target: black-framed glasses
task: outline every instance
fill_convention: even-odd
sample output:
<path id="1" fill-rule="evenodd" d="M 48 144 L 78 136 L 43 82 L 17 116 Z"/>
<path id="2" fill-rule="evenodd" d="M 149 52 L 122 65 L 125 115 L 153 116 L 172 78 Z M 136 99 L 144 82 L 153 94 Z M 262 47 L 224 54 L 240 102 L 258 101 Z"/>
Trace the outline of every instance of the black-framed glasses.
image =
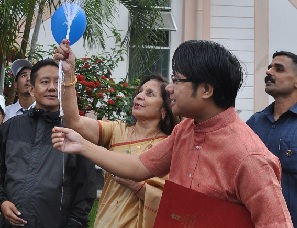
<path id="1" fill-rule="evenodd" d="M 173 75 L 171 75 L 171 79 L 173 84 L 177 84 L 179 82 L 191 82 L 193 81 L 187 78 L 181 79 L 177 78 Z"/>

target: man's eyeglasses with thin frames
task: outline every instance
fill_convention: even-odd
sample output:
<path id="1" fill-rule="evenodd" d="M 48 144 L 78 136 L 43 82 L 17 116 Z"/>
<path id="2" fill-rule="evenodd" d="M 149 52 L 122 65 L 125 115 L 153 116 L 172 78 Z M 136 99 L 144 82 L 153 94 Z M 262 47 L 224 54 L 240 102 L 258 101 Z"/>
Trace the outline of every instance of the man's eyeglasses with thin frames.
<path id="1" fill-rule="evenodd" d="M 173 75 L 171 75 L 171 79 L 173 84 L 177 84 L 179 82 L 192 82 L 192 80 L 188 79 L 189 78 L 181 79 L 175 78 L 175 76 Z"/>

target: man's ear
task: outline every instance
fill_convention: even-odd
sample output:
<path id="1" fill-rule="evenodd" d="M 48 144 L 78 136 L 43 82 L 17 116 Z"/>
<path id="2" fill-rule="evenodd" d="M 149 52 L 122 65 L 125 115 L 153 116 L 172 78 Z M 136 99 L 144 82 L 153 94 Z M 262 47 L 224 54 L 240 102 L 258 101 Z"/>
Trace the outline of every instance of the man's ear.
<path id="1" fill-rule="evenodd" d="M 33 97 L 34 97 L 34 86 L 32 85 L 29 86 L 30 95 Z"/>
<path id="2" fill-rule="evenodd" d="M 14 81 L 13 84 L 14 89 L 17 90 L 17 81 Z"/>
<path id="3" fill-rule="evenodd" d="M 213 86 L 207 83 L 204 83 L 203 85 L 204 93 L 203 91 L 203 96 L 204 98 L 208 98 L 212 96 L 213 94 Z"/>

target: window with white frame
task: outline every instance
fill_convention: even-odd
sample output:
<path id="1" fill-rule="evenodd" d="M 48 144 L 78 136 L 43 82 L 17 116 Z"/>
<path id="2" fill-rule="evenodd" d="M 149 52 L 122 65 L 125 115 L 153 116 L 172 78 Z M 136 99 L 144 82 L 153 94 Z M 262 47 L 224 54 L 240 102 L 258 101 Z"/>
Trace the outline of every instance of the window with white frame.
<path id="1" fill-rule="evenodd" d="M 152 60 L 149 66 L 144 70 L 143 74 L 138 76 L 139 78 L 143 75 L 148 75 L 152 73 L 159 73 L 168 78 L 169 77 L 170 61 L 170 41 L 171 31 L 176 31 L 176 27 L 171 11 L 171 7 L 170 0 L 169 0 L 164 4 L 160 6 L 161 10 L 161 19 L 156 22 L 156 26 L 152 28 L 155 31 L 153 36 L 148 39 L 149 41 L 142 47 L 142 51 L 146 50 L 151 51 Z M 133 64 L 133 61 L 131 57 L 137 49 L 131 47 L 129 51 L 129 69 L 135 69 L 135 66 L 131 67 L 131 64 Z M 135 72 L 129 72 L 129 75 L 135 75 Z M 142 61 L 144 62 L 147 60 L 143 56 Z"/>

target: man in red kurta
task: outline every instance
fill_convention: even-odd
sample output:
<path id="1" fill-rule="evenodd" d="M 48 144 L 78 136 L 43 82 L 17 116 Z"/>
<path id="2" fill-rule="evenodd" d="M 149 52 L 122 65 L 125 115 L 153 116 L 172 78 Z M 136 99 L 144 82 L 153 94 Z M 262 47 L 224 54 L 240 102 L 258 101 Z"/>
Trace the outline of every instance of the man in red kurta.
<path id="1" fill-rule="evenodd" d="M 144 165 L 153 175 L 160 176 L 170 170 L 169 179 L 178 184 L 190 188 L 207 195 L 212 196 L 231 202 L 244 205 L 251 214 L 251 218 L 256 227 L 292 227 L 289 213 L 281 191 L 280 183 L 281 175 L 280 161 L 264 146 L 262 142 L 243 121 L 240 120 L 234 108 L 232 107 L 212 118 L 201 123 L 197 123 L 192 119 L 187 119 L 177 126 L 172 134 L 161 143 L 153 148 L 147 153 L 140 155 L 140 159 Z"/>

